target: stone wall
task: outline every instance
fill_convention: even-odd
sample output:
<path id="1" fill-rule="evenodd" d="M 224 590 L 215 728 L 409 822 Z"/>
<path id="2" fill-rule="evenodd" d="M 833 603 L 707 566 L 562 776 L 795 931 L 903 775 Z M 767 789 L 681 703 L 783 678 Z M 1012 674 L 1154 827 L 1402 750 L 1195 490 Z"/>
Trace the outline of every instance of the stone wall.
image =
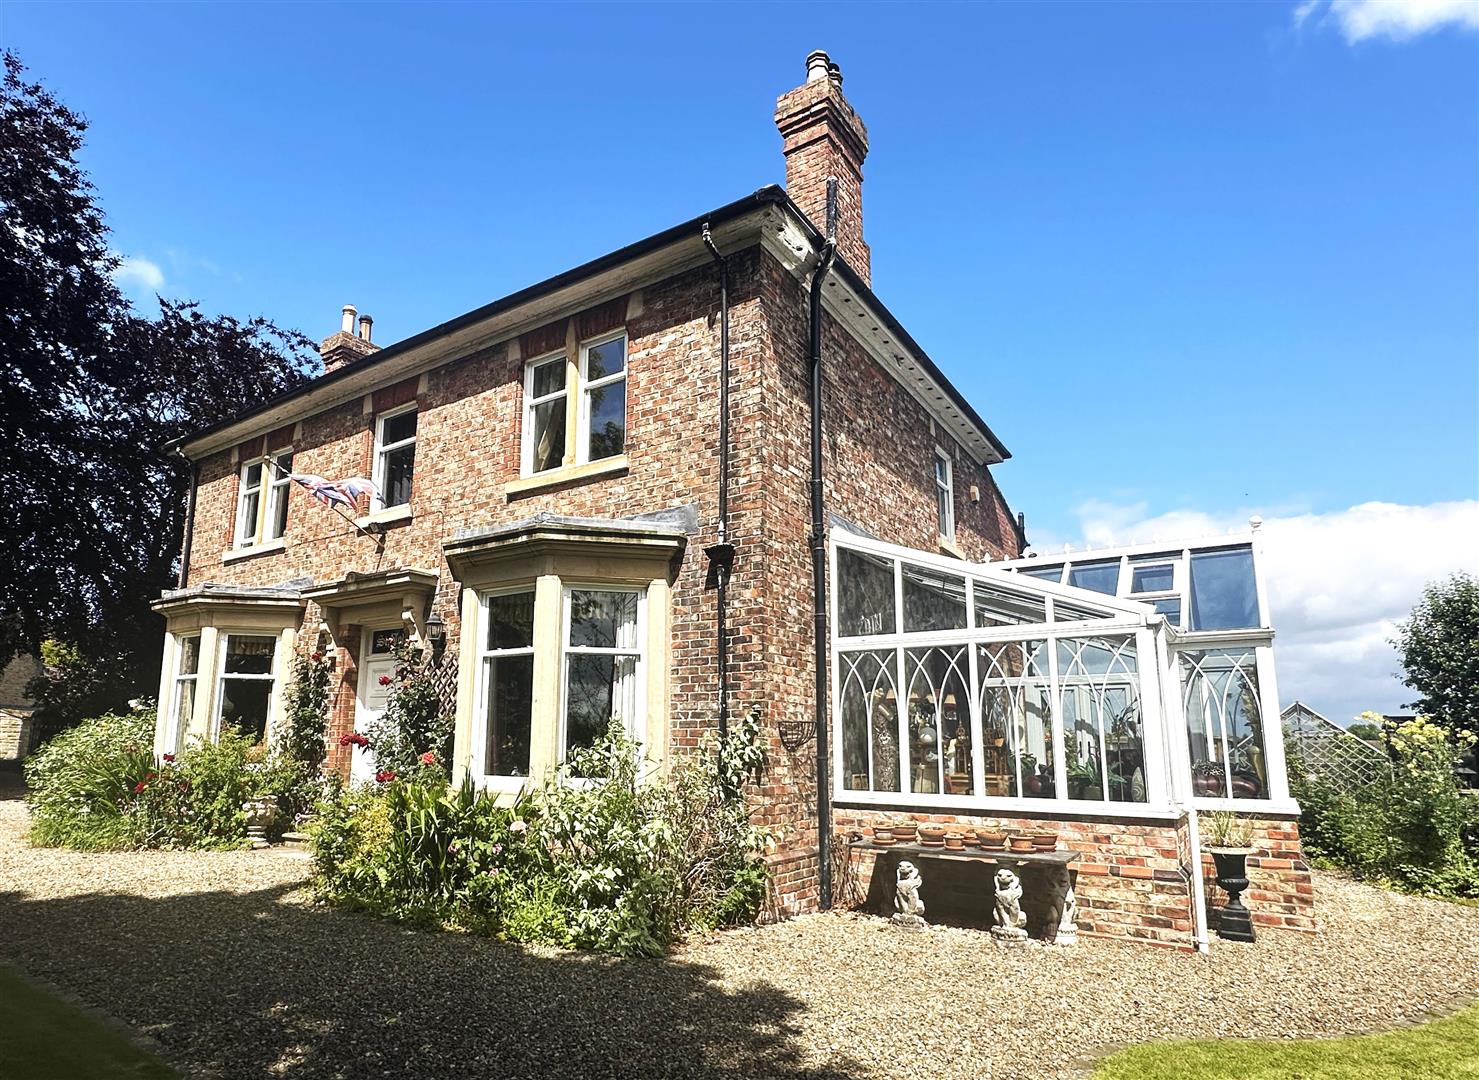
<path id="1" fill-rule="evenodd" d="M 30 749 L 32 727 L 31 718 L 32 711 L 31 702 L 25 692 L 26 684 L 40 673 L 40 665 L 35 657 L 23 654 L 15 657 L 0 672 L 0 760 L 17 760 L 26 756 Z"/>

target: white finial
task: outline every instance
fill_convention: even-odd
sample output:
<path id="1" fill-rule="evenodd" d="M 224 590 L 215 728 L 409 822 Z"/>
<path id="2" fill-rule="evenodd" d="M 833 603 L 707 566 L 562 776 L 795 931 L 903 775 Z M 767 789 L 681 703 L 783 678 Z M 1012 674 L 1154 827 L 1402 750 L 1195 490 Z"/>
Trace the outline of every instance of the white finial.
<path id="1" fill-rule="evenodd" d="M 1249 518 L 1248 523 L 1251 530 L 1256 532 L 1263 526 L 1263 520 L 1261 516 L 1255 514 Z"/>

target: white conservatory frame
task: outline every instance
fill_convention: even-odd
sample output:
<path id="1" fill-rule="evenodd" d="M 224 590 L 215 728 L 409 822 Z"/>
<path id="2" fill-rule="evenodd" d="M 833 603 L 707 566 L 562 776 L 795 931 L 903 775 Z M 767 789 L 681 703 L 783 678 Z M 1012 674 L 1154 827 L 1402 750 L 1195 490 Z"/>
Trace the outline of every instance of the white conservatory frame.
<path id="1" fill-rule="evenodd" d="M 915 809 L 972 814 L 1021 814 L 1177 820 L 1191 812 L 1226 809 L 1255 814 L 1293 814 L 1299 811 L 1288 792 L 1266 601 L 1254 554 L 1260 628 L 1195 632 L 1177 629 L 1148 603 L 1054 583 L 1014 572 L 1031 561 L 980 564 L 891 544 L 834 527 L 830 539 L 831 727 L 834 804 L 845 807 Z M 862 790 L 845 786 L 843 723 L 843 654 L 891 650 L 896 658 L 895 701 L 899 716 L 899 785 L 908 788 L 911 775 L 906 719 L 910 689 L 905 670 L 906 649 L 967 645 L 971 793 Z M 1070 798 L 1058 640 L 1102 637 L 1133 639 L 1140 710 L 1144 802 Z M 1247 648 L 1256 656 L 1259 707 L 1263 726 L 1267 790 L 1258 797 L 1207 797 L 1194 794 L 1180 655 L 1211 648 Z M 1045 641 L 1051 711 L 1053 795 L 1046 797 L 986 794 L 982 739 L 982 685 L 978 664 L 981 643 Z M 842 637 L 839 616 L 840 594 L 845 585 L 838 575 L 838 552 L 846 548 L 893 564 L 895 624 L 891 632 Z M 960 630 L 904 631 L 903 564 L 965 580 L 966 626 Z M 1041 604 L 1046 621 L 977 626 L 976 583 Z M 1137 553 L 1123 550 L 1073 553 L 1072 561 L 1101 561 Z M 1231 546 L 1225 537 L 1188 549 L 1178 544 L 1145 546 L 1143 553 Z M 1092 611 L 1097 617 L 1054 618 L 1066 606 L 1076 617 Z M 1020 761 L 1013 762 L 1020 782 Z"/>

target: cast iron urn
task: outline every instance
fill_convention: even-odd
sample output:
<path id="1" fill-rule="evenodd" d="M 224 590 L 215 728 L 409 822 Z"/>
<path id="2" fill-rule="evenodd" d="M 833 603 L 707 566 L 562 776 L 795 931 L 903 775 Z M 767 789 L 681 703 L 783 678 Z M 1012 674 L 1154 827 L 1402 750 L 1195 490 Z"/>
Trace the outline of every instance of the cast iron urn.
<path id="1" fill-rule="evenodd" d="M 1229 941 L 1254 942 L 1255 936 L 1250 913 L 1239 897 L 1250 886 L 1246 873 L 1246 858 L 1252 852 L 1245 848 L 1208 847 L 1208 851 L 1213 857 L 1217 884 L 1227 895 L 1227 903 L 1220 909 L 1217 932 L 1219 937 Z"/>

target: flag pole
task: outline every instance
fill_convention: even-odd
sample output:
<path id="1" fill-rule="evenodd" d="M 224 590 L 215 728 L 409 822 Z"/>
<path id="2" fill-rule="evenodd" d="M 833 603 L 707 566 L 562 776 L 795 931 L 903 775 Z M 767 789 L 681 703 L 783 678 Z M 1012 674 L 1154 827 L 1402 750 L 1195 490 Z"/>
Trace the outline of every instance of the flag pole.
<path id="1" fill-rule="evenodd" d="M 328 506 L 356 529 L 358 533 L 379 542 L 377 535 L 362 527 L 355 519 L 351 517 L 335 502 L 328 501 Z M 264 459 L 272 470 L 280 477 L 292 482 L 292 474 L 282 469 L 273 456 L 269 454 Z"/>

